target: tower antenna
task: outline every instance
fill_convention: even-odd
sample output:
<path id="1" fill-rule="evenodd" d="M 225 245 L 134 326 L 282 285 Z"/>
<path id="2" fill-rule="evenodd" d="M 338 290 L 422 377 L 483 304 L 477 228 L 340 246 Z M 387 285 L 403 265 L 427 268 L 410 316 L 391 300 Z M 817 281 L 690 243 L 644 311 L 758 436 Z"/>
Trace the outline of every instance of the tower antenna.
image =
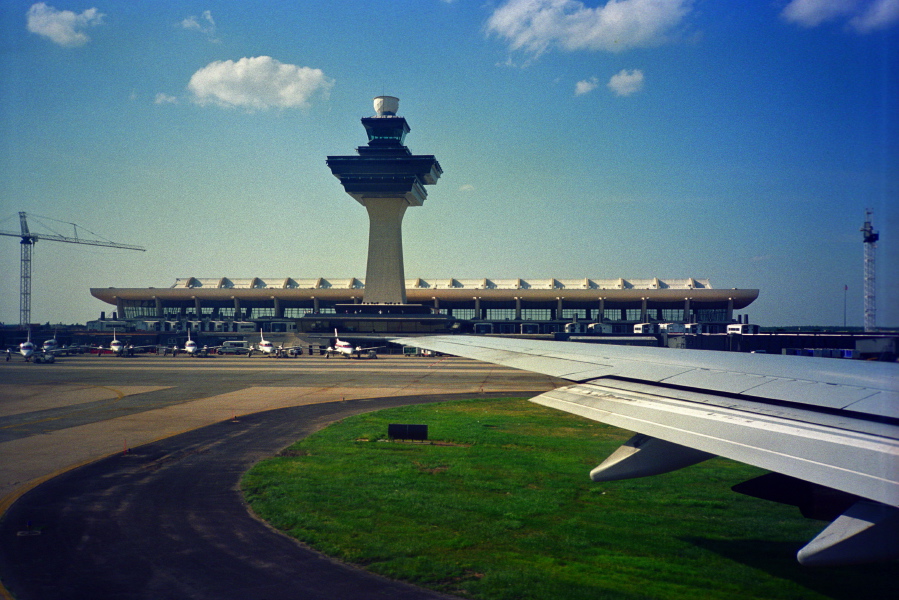
<path id="1" fill-rule="evenodd" d="M 872 209 L 865 209 L 865 221 L 860 230 L 863 234 L 864 252 L 864 332 L 872 332 L 876 330 L 876 308 L 875 285 L 875 263 L 876 243 L 879 239 L 879 234 L 874 231 L 871 220 Z"/>

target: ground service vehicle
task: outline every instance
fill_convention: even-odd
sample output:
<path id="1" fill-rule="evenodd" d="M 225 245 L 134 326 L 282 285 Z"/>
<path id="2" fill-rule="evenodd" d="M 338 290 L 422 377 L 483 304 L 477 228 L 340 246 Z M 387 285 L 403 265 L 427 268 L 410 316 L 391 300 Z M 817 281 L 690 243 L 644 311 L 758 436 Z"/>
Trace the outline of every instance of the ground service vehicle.
<path id="1" fill-rule="evenodd" d="M 759 333 L 759 325 L 753 324 L 731 324 L 727 326 L 727 334 L 755 334 Z"/>
<path id="2" fill-rule="evenodd" d="M 218 355 L 232 354 L 241 355 L 250 353 L 249 342 L 242 340 L 232 340 L 230 341 L 224 341 L 220 347 L 216 351 Z"/>

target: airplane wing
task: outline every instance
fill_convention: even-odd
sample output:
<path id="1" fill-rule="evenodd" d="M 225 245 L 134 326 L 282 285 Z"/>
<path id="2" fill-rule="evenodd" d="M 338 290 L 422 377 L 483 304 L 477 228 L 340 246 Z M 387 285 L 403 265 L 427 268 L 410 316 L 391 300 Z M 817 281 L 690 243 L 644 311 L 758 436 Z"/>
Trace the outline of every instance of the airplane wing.
<path id="1" fill-rule="evenodd" d="M 770 355 L 467 336 L 430 336 L 392 339 L 397 343 L 541 373 L 576 382 L 532 398 L 533 402 L 637 432 L 634 437 L 590 473 L 595 482 L 665 473 L 719 455 L 775 472 L 733 487 L 738 492 L 797 505 L 808 516 L 835 521 L 798 553 L 799 562 L 810 566 L 899 559 L 899 365 L 892 363 Z"/>

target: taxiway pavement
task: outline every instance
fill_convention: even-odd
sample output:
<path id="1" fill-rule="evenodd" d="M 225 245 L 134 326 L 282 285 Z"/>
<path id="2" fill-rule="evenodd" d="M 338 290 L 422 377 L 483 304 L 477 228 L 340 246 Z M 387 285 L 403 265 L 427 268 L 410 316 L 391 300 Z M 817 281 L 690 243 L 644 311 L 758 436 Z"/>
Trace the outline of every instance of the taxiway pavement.
<path id="1" fill-rule="evenodd" d="M 230 357 L 192 358 L 83 356 L 64 358 L 51 365 L 5 363 L 0 393 L 0 508 L 8 512 L 2 522 L 1 575 L 18 597 L 227 598 L 440 597 L 383 580 L 313 554 L 250 517 L 236 488 L 240 476 L 249 466 L 314 430 L 344 416 L 386 406 L 482 395 L 531 395 L 558 386 L 559 380 L 456 358 L 391 357 L 366 360 L 308 357 L 285 359 Z M 327 588 L 326 582 L 345 581 L 345 589 Z M 227 589 L 246 592 L 225 595 Z"/>

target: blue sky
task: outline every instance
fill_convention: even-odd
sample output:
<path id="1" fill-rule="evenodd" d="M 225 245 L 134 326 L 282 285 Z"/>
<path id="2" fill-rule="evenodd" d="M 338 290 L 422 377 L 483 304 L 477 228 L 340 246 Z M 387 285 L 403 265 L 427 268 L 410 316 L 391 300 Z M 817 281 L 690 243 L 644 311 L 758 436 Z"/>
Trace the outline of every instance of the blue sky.
<path id="1" fill-rule="evenodd" d="M 842 325 L 845 284 L 849 325 L 862 324 L 862 224 L 865 208 L 873 208 L 878 243 L 878 324 L 899 326 L 899 0 L 726 2 L 671 0 L 584 2 L 573 0 L 265 2 L 65 1 L 42 3 L 4 1 L 0 15 L 0 230 L 18 230 L 17 211 L 77 224 L 110 240 L 146 246 L 143 253 L 43 241 L 34 249 L 32 321 L 85 322 L 111 307 L 90 297 L 90 287 L 168 287 L 178 277 L 365 277 L 368 217 L 325 167 L 326 155 L 352 154 L 366 139 L 358 119 L 373 114 L 372 96 L 395 95 L 412 130 L 405 141 L 414 153 L 436 155 L 445 172 L 423 207 L 409 210 L 403 223 L 406 277 L 581 278 L 709 278 L 714 287 L 759 288 L 761 297 L 748 310 L 751 320 L 765 325 Z M 0 236 L 0 322 L 18 323 L 19 247 L 16 238 Z M 70 235 L 72 226 L 34 218 L 33 231 Z"/>

